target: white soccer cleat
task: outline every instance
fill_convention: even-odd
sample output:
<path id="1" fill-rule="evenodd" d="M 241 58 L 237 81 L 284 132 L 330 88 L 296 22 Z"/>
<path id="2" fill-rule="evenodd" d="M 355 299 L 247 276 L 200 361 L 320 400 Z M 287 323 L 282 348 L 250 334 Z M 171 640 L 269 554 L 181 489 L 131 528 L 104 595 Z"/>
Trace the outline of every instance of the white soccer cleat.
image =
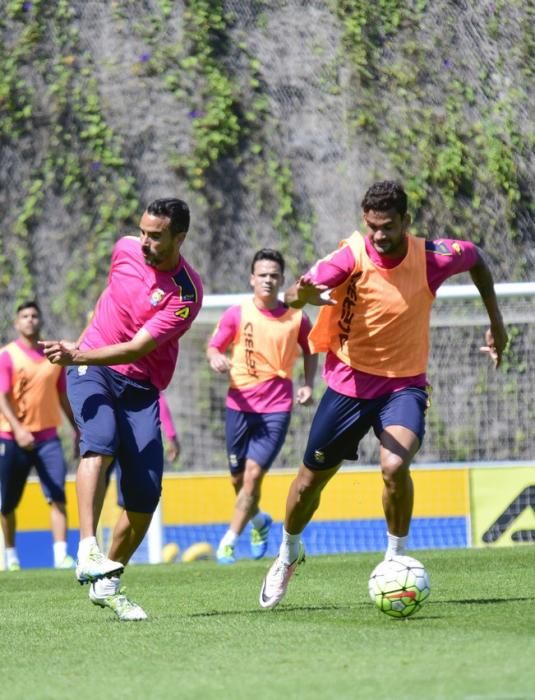
<path id="1" fill-rule="evenodd" d="M 113 576 L 118 576 L 122 574 L 124 570 L 124 564 L 111 560 L 104 556 L 100 551 L 97 545 L 93 545 L 90 550 L 89 554 L 84 560 L 79 559 L 76 568 L 76 577 L 80 584 L 91 583 L 99 579 L 106 578 Z"/>
<path id="2" fill-rule="evenodd" d="M 139 621 L 146 620 L 147 616 L 145 612 L 139 605 L 127 598 L 123 589 L 112 595 L 104 597 L 100 597 L 96 594 L 93 583 L 89 590 L 89 597 L 92 603 L 103 608 L 110 608 L 116 615 L 120 621 Z"/>
<path id="3" fill-rule="evenodd" d="M 288 586 L 289 581 L 298 566 L 305 561 L 305 549 L 300 542 L 298 555 L 295 561 L 290 564 L 286 564 L 281 562 L 279 557 L 276 558 L 263 581 L 259 598 L 260 606 L 265 609 L 272 609 L 281 601 L 285 594 Z"/>

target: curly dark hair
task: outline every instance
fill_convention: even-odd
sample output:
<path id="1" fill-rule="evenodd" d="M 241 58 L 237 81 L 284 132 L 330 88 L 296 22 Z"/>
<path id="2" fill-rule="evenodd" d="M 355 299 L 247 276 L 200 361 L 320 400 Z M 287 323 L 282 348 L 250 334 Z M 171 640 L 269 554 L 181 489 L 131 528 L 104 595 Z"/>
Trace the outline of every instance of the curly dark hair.
<path id="1" fill-rule="evenodd" d="M 371 211 L 369 210 L 382 212 L 394 210 L 402 217 L 407 213 L 407 196 L 401 184 L 395 181 L 381 181 L 373 184 L 367 191 L 362 199 L 361 206 L 364 212 Z"/>

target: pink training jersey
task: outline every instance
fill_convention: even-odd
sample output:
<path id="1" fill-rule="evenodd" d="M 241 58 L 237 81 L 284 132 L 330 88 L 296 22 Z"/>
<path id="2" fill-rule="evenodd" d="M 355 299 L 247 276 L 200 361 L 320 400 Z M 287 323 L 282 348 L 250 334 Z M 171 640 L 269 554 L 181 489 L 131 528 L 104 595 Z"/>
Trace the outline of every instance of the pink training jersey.
<path id="1" fill-rule="evenodd" d="M 261 413 L 288 412 L 292 410 L 293 400 L 293 384 L 292 380 L 279 377 L 275 377 L 252 387 L 243 389 L 229 388 L 225 405 L 231 409 L 244 412 Z M 241 316 L 241 308 L 239 304 L 231 307 L 224 312 L 212 337 L 209 342 L 208 347 L 214 347 L 223 354 L 232 343 L 240 328 Z M 311 329 L 311 323 L 307 316 L 303 313 L 298 336 L 298 343 L 304 353 L 309 354 L 308 335 Z M 282 316 L 287 310 L 286 306 L 281 303 L 275 310 L 261 309 L 262 314 L 274 318 Z"/>
<path id="2" fill-rule="evenodd" d="M 367 399 L 377 398 L 410 386 L 425 388 L 428 382 L 425 373 L 413 377 L 391 378 L 376 376 L 355 369 L 341 361 L 333 352 L 327 352 L 322 375 L 328 386 L 338 393 L 352 397 Z M 445 239 L 426 241 L 427 278 L 430 291 L 435 294 L 440 285 L 448 278 L 454 275 L 471 269 L 477 261 L 479 254 L 476 246 L 470 242 Z M 331 289 L 342 283 L 354 272 L 355 260 L 350 246 L 346 245 L 319 261 L 305 274 L 304 278 L 316 284 L 326 285 Z M 372 262 L 378 267 L 386 269 L 395 267 L 403 258 L 389 258 L 378 253 L 366 236 L 365 238 L 366 251 Z"/>
<path id="3" fill-rule="evenodd" d="M 0 392 L 7 394 L 11 391 L 14 381 L 12 359 L 8 351 L 0 354 Z M 40 348 L 36 349 L 29 347 L 18 338 L 15 342 L 20 349 L 27 354 L 30 359 L 37 363 L 45 361 L 44 352 Z M 42 430 L 33 432 L 32 434 L 36 443 L 51 439 L 56 438 L 58 434 L 56 427 L 50 427 Z M 59 375 L 56 385 L 58 394 L 66 394 L 66 380 L 65 369 Z M 14 437 L 12 432 L 0 431 L 0 438 L 13 440 Z"/>
<path id="4" fill-rule="evenodd" d="M 130 341 L 142 327 L 151 335 L 157 345 L 154 350 L 133 363 L 113 365 L 112 369 L 131 378 L 150 381 L 157 389 L 162 390 L 169 384 L 175 368 L 179 349 L 179 339 L 190 327 L 201 307 L 203 294 L 202 282 L 198 274 L 182 256 L 175 270 L 162 272 L 145 263 L 138 237 L 125 236 L 116 243 L 113 252 L 107 287 L 100 296 L 93 317 L 83 337 L 80 349 L 90 349 Z"/>

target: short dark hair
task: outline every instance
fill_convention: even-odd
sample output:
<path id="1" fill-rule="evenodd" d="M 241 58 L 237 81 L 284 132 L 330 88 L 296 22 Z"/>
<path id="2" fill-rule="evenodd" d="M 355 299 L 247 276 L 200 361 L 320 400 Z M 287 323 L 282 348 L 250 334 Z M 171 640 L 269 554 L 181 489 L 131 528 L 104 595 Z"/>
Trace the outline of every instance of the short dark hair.
<path id="1" fill-rule="evenodd" d="M 255 265 L 257 261 L 266 260 L 270 260 L 276 262 L 279 266 L 282 274 L 284 274 L 285 264 L 284 258 L 280 252 L 276 250 L 267 248 L 264 248 L 257 251 L 254 256 L 251 265 L 251 273 L 255 273 L 254 272 Z"/>
<path id="2" fill-rule="evenodd" d="M 41 310 L 38 304 L 35 300 L 29 300 L 20 304 L 16 309 L 16 314 L 18 314 L 22 311 L 28 308 L 34 308 L 38 313 L 40 317 L 42 315 Z"/>
<path id="3" fill-rule="evenodd" d="M 170 219 L 170 224 L 169 229 L 172 235 L 176 235 L 180 233 L 185 233 L 188 231 L 190 222 L 190 214 L 188 206 L 184 201 L 176 198 L 163 198 L 152 201 L 147 207 L 146 212 L 154 216 L 161 217 L 166 217 Z"/>
<path id="4" fill-rule="evenodd" d="M 407 212 L 407 196 L 402 185 L 399 182 L 386 180 L 374 183 L 367 191 L 362 199 L 361 206 L 364 212 L 373 211 L 378 211 L 382 212 L 394 210 L 403 217 Z"/>

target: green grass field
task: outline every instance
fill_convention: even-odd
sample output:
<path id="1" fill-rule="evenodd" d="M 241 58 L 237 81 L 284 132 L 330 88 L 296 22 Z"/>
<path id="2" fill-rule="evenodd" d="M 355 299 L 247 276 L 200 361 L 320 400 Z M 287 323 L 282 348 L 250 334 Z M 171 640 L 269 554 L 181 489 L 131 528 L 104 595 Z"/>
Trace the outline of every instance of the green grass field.
<path id="1" fill-rule="evenodd" d="M 7 700 L 82 697 L 119 699 L 152 698 L 254 698 L 321 698 L 485 700 L 522 700 L 535 697 L 535 546 L 502 549 L 411 552 L 425 563 L 431 577 L 432 595 L 419 613 L 407 620 L 394 620 L 376 610 L 367 597 L 367 578 L 381 556 L 368 554 L 310 557 L 293 579 L 286 598 L 275 611 L 262 611 L 258 605 L 259 586 L 269 562 L 241 561 L 231 567 L 221 567 L 212 562 L 130 567 L 123 578 L 129 594 L 143 606 L 151 618 L 147 622 L 119 623 L 110 611 L 94 607 L 87 599 L 87 588 L 76 585 L 72 571 L 34 570 L 0 574 L 1 696 Z"/>

